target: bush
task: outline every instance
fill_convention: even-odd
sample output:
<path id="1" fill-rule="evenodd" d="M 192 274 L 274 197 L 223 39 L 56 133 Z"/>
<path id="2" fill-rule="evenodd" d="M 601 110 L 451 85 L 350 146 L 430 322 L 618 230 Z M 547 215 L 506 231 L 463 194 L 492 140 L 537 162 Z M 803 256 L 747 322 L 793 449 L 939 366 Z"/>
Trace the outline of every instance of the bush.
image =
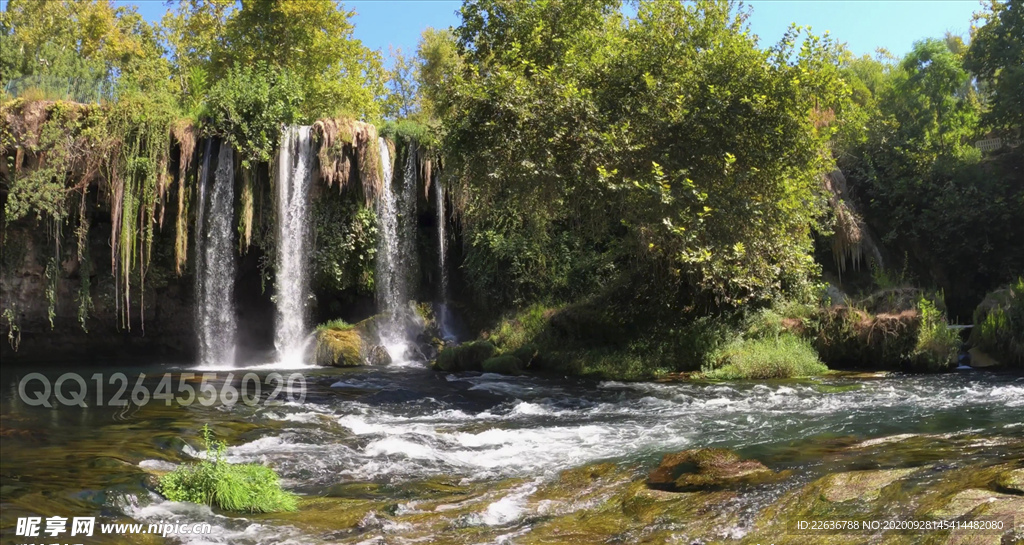
<path id="1" fill-rule="evenodd" d="M 484 372 L 511 375 L 517 375 L 522 372 L 523 364 L 521 360 L 515 356 L 510 354 L 505 354 L 488 358 L 482 362 L 481 367 Z"/>
<path id="2" fill-rule="evenodd" d="M 356 327 L 352 324 L 350 324 L 343 319 L 337 318 L 328 321 L 317 326 L 317 331 L 330 330 L 337 330 L 344 331 Z"/>
<path id="3" fill-rule="evenodd" d="M 196 503 L 215 506 L 225 510 L 255 513 L 264 513 L 296 510 L 296 496 L 283 490 L 279 483 L 279 477 L 273 469 L 257 464 L 230 464 L 224 460 L 225 444 L 214 440 L 207 424 L 203 429 L 203 438 L 206 449 L 206 458 L 200 462 L 181 466 L 160 479 L 159 492 L 171 501 Z"/>
<path id="4" fill-rule="evenodd" d="M 494 345 L 486 341 L 474 341 L 456 346 L 446 347 L 439 353 L 434 367 L 441 370 L 453 372 L 462 371 L 481 370 L 483 362 L 495 354 L 496 349 Z"/>
<path id="5" fill-rule="evenodd" d="M 705 368 L 702 373 L 704 378 L 722 380 L 790 378 L 819 375 L 827 371 L 827 367 L 819 360 L 816 352 L 809 342 L 790 334 L 783 334 L 772 338 L 748 339 L 737 341 L 726 346 L 715 357 L 717 365 L 713 368 Z"/>
<path id="6" fill-rule="evenodd" d="M 922 297 L 917 304 L 921 314 L 921 321 L 915 349 L 911 355 L 909 363 L 912 370 L 919 371 L 939 371 L 948 369 L 955 364 L 960 343 L 958 333 L 950 328 L 943 313 L 931 300 Z"/>
<path id="7" fill-rule="evenodd" d="M 1022 277 L 1008 287 L 989 293 L 974 313 L 974 326 L 970 339 L 972 345 L 989 354 L 1002 363 L 1024 368 L 1024 277 Z"/>

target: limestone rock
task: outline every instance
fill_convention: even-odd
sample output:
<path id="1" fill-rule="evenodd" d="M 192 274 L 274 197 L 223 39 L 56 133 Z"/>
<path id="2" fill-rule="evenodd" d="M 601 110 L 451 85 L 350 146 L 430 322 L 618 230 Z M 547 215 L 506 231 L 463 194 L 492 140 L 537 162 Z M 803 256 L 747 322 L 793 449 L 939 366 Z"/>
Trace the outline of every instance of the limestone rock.
<path id="1" fill-rule="evenodd" d="M 823 478 L 822 487 L 822 496 L 825 500 L 835 503 L 857 500 L 872 500 L 878 498 L 882 489 L 899 480 L 919 470 L 919 468 L 877 470 L 857 471 L 832 474 Z"/>
<path id="2" fill-rule="evenodd" d="M 1020 494 L 1024 494 L 1024 469 L 1017 469 L 1015 470 L 1007 471 L 999 476 L 996 483 L 998 487 L 1010 493 Z"/>
<path id="3" fill-rule="evenodd" d="M 659 466 L 648 475 L 647 483 L 650 488 L 677 491 L 685 491 L 717 489 L 765 481 L 779 476 L 756 460 L 743 460 L 735 453 L 725 449 L 705 448 L 684 451 L 664 456 Z"/>

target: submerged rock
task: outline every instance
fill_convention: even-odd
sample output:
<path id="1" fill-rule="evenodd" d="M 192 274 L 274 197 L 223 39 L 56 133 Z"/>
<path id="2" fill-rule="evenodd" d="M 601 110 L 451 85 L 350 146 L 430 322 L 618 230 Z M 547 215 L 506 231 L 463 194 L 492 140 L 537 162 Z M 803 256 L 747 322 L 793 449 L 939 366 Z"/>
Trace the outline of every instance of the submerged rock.
<path id="1" fill-rule="evenodd" d="M 686 491 L 716 489 L 767 481 L 777 477 L 776 473 L 755 460 L 744 460 L 733 452 L 725 449 L 707 448 L 684 451 L 664 456 L 659 466 L 648 475 L 647 483 L 650 488 L 675 491 Z"/>
<path id="2" fill-rule="evenodd" d="M 1024 468 L 1005 472 L 1000 475 L 997 480 L 996 483 L 998 487 L 1010 493 L 1017 494 L 1024 494 Z"/>
<path id="3" fill-rule="evenodd" d="M 951 497 L 944 505 L 939 508 L 931 510 L 928 515 L 938 518 L 951 519 L 964 516 L 981 506 L 991 504 L 995 507 L 1014 506 L 1014 510 L 1024 513 L 1024 499 L 984 489 L 969 489 L 960 492 Z M 1000 512 L 1004 509 L 996 509 Z"/>
<path id="4" fill-rule="evenodd" d="M 878 498 L 882 489 L 907 476 L 919 470 L 920 468 L 874 470 L 839 473 L 826 476 L 821 479 L 822 488 L 821 493 L 822 497 L 829 502 L 838 503 L 859 500 L 867 501 Z"/>

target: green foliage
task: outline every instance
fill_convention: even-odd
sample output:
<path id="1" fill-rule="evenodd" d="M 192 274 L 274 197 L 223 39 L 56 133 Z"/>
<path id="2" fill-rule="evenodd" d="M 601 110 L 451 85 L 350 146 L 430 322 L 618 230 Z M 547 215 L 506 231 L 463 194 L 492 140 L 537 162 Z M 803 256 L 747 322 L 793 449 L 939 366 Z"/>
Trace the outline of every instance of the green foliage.
<path id="1" fill-rule="evenodd" d="M 974 313 L 974 327 L 971 334 L 970 344 L 991 355 L 1002 363 L 1024 368 L 1024 278 L 1019 277 L 1016 281 L 1008 286 L 989 294 Z"/>
<path id="2" fill-rule="evenodd" d="M 452 372 L 480 370 L 483 362 L 493 356 L 496 350 L 495 346 L 487 341 L 474 341 L 455 346 L 446 347 L 439 353 L 434 365 L 439 370 Z"/>
<path id="3" fill-rule="evenodd" d="M 481 363 L 481 371 L 489 373 L 494 373 L 510 375 L 517 375 L 521 373 L 524 367 L 523 363 L 517 356 L 510 354 L 506 354 L 488 358 Z"/>
<path id="4" fill-rule="evenodd" d="M 280 137 L 282 124 L 290 124 L 295 121 L 302 98 L 299 81 L 288 72 L 276 69 L 265 63 L 256 63 L 233 67 L 213 85 L 209 93 L 207 108 L 210 116 L 210 122 L 239 153 L 244 168 L 252 168 L 257 162 L 269 162 L 272 158 Z"/>
<path id="5" fill-rule="evenodd" d="M 13 0 L 0 15 L 0 77 L 5 83 L 23 76 L 43 75 L 66 80 L 68 87 L 97 88 L 122 76 L 138 81 L 160 75 L 166 65 L 155 29 L 143 20 L 132 6 L 115 7 L 111 2 L 95 0 L 40 2 L 33 0 Z"/>
<path id="6" fill-rule="evenodd" d="M 916 346 L 910 357 L 910 366 L 913 370 L 922 371 L 940 371 L 949 369 L 955 365 L 960 344 L 959 336 L 956 330 L 950 328 L 943 313 L 932 300 L 922 296 L 918 303 L 918 308 L 921 314 L 921 323 L 918 333 Z"/>
<path id="7" fill-rule="evenodd" d="M 372 294 L 374 287 L 374 262 L 377 250 L 377 219 L 373 210 L 352 201 L 331 193 L 315 200 L 312 215 L 315 238 L 312 251 L 312 258 L 314 286 L 320 289 L 339 291 L 353 289 Z"/>
<path id="8" fill-rule="evenodd" d="M 819 375 L 828 371 L 809 342 L 792 334 L 782 334 L 774 337 L 738 340 L 726 346 L 714 357 L 715 365 L 703 369 L 701 374 L 703 378 L 715 380 L 766 379 L 805 377 Z"/>
<path id="9" fill-rule="evenodd" d="M 221 76 L 247 66 L 262 65 L 269 67 L 270 71 L 290 74 L 298 86 L 300 99 L 297 119 L 308 123 L 318 118 L 343 114 L 358 118 L 375 119 L 380 117 L 381 107 L 377 98 L 384 96 L 384 73 L 379 52 L 368 50 L 359 40 L 352 38 L 353 26 L 350 19 L 354 12 L 348 12 L 332 0 L 306 0 L 299 2 L 272 0 L 254 0 L 242 3 L 240 9 L 234 10 L 225 24 L 224 47 L 216 51 L 214 56 L 215 74 Z"/>
<path id="10" fill-rule="evenodd" d="M 1018 0 L 1003 1 L 990 0 L 987 11 L 976 16 L 977 20 L 973 30 L 970 47 L 964 65 L 985 83 L 983 90 L 989 106 L 984 118 L 987 125 L 1013 135 L 1015 128 L 1018 139 L 1024 126 L 1024 42 L 1021 38 L 1024 33 L 1024 4 Z M 978 21 L 985 23 L 977 26 Z"/>
<path id="11" fill-rule="evenodd" d="M 849 63 L 843 74 L 854 88 L 864 89 L 862 104 L 853 103 L 841 113 L 844 129 L 837 141 L 837 155 L 859 209 L 893 255 L 907 255 L 906 274 L 947 292 L 954 315 L 966 316 L 985 292 L 1009 280 L 1024 267 L 1024 252 L 1017 241 L 1024 237 L 1024 188 L 1018 166 L 1024 153 L 1020 148 L 992 157 L 984 157 L 972 144 L 981 136 L 979 118 L 986 111 L 977 86 L 972 84 L 961 41 L 951 36 L 944 40 L 919 41 L 900 63 L 890 64 L 864 59 Z"/>
<path id="12" fill-rule="evenodd" d="M 813 112 L 839 102 L 844 89 L 832 60 L 837 53 L 833 42 L 808 36 L 797 52 L 797 30 L 770 52 L 761 51 L 745 27 L 745 14 L 734 14 L 727 2 L 640 2 L 637 18 L 624 21 L 615 1 L 516 3 L 484 1 L 464 5 L 462 26 L 456 30 L 461 63 L 458 74 L 446 79 L 447 92 L 436 99 L 446 125 L 446 169 L 456 177 L 466 244 L 465 270 L 477 296 L 491 304 L 517 304 L 545 298 L 574 299 L 582 292 L 635 274 L 640 288 L 657 286 L 659 303 L 676 309 L 695 302 L 727 306 L 774 297 L 806 281 L 816 268 L 809 256 L 810 234 L 821 211 L 820 176 L 827 163 L 821 150 L 831 131 L 812 123 Z"/>
<path id="13" fill-rule="evenodd" d="M 257 464 L 229 464 L 224 457 L 226 447 L 224 443 L 213 440 L 209 425 L 204 425 L 203 438 L 207 457 L 196 463 L 181 466 L 160 478 L 159 491 L 170 501 L 195 503 L 213 506 L 230 511 L 254 513 L 265 513 L 297 510 L 296 497 L 281 488 L 277 474 L 273 469 Z"/>
<path id="14" fill-rule="evenodd" d="M 336 318 L 320 324 L 316 327 L 317 331 L 327 330 L 327 329 L 344 331 L 355 327 L 354 325 L 349 323 L 342 319 Z"/>

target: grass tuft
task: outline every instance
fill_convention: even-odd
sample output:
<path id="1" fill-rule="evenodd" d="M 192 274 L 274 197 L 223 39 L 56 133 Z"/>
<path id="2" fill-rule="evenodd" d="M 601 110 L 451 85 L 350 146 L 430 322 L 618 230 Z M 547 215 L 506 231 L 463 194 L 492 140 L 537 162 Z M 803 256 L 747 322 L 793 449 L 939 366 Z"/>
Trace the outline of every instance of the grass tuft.
<path id="1" fill-rule="evenodd" d="M 254 513 L 268 513 L 282 511 L 295 511 L 297 507 L 296 496 L 283 490 L 280 485 L 278 476 L 273 469 L 257 464 L 230 464 L 224 459 L 225 444 L 213 440 L 209 427 L 205 425 L 203 429 L 203 437 L 206 449 L 206 458 L 196 463 L 181 466 L 160 479 L 159 490 L 170 501 L 204 504 L 231 511 Z"/>
<path id="2" fill-rule="evenodd" d="M 320 324 L 316 327 L 317 331 L 330 330 L 336 330 L 345 331 L 354 327 L 354 325 L 349 323 L 342 319 L 338 318 Z"/>
<path id="3" fill-rule="evenodd" d="M 789 334 L 783 334 L 776 337 L 738 340 L 727 345 L 718 353 L 713 366 L 706 366 L 702 372 L 703 378 L 715 380 L 766 379 L 789 378 L 813 376 L 825 373 L 829 370 L 819 359 L 817 353 L 808 341 Z"/>

